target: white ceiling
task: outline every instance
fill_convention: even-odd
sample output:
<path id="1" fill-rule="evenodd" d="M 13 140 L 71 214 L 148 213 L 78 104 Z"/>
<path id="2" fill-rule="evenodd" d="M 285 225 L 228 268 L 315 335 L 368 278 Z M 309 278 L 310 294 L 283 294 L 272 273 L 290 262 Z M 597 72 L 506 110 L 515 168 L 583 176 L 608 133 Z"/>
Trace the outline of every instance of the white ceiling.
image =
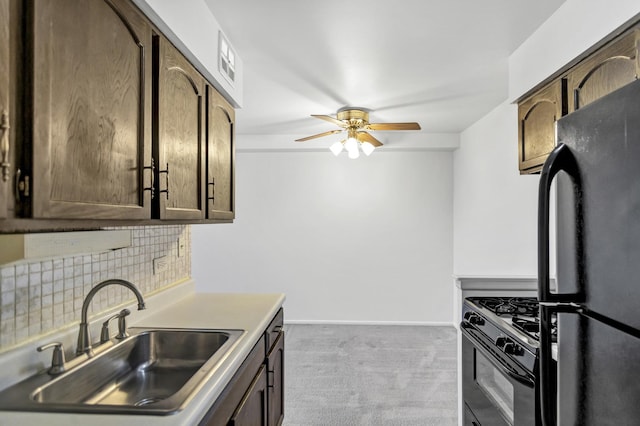
<path id="1" fill-rule="evenodd" d="M 236 132 L 240 134 L 283 134 L 301 137 L 334 129 L 332 124 L 310 117 L 310 114 L 334 114 L 340 107 L 353 106 L 370 109 L 370 122 L 418 121 L 425 133 L 459 133 L 507 98 L 508 74 L 508 56 L 562 4 L 565 0 L 329 0 L 319 1 L 297 0 L 205 0 L 244 64 L 244 96 L 242 109 L 238 110 Z M 391 133 L 376 133 L 384 143 L 393 138 Z"/>

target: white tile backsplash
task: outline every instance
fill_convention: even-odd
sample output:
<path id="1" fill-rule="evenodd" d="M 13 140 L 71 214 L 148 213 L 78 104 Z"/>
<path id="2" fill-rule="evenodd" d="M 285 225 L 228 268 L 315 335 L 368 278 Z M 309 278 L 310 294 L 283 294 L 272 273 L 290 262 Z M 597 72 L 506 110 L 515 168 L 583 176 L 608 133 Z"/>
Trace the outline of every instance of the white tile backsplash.
<path id="1" fill-rule="evenodd" d="M 132 282 L 145 295 L 170 286 L 174 283 L 191 276 L 191 231 L 189 225 L 165 225 L 157 226 L 117 228 L 131 230 L 133 246 L 100 253 L 90 253 L 19 262 L 0 266 L 0 352 L 41 335 L 50 333 L 79 321 L 82 302 L 93 286 L 106 279 L 119 278 Z M 129 290 L 108 286 L 94 297 L 89 311 L 90 315 L 112 310 L 119 305 L 135 299 Z M 165 255 L 168 263 L 168 269 L 154 276 L 153 270 L 153 259 Z M 186 249 L 182 257 L 178 257 L 177 242 L 182 237 Z"/>

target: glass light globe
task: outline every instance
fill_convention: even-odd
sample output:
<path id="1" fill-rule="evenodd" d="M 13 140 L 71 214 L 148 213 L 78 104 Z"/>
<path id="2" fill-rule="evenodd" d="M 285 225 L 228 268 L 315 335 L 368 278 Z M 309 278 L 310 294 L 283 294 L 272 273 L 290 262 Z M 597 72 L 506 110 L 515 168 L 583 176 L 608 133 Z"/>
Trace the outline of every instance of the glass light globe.
<path id="1" fill-rule="evenodd" d="M 352 137 L 349 137 L 345 143 L 344 146 L 346 150 L 350 153 L 353 151 L 358 151 L 358 140 Z"/>
<path id="2" fill-rule="evenodd" d="M 343 144 L 343 142 L 339 141 L 331 145 L 330 148 L 329 148 L 334 155 L 337 156 L 341 153 L 344 147 Z"/>
<path id="3" fill-rule="evenodd" d="M 371 153 L 375 150 L 375 146 L 372 144 L 368 142 L 364 142 L 361 144 L 361 148 L 364 154 L 367 156 L 371 155 Z"/>
<path id="4" fill-rule="evenodd" d="M 348 153 L 348 157 L 351 159 L 357 159 L 360 155 L 359 148 L 358 150 L 357 143 L 355 149 L 349 150 Z"/>

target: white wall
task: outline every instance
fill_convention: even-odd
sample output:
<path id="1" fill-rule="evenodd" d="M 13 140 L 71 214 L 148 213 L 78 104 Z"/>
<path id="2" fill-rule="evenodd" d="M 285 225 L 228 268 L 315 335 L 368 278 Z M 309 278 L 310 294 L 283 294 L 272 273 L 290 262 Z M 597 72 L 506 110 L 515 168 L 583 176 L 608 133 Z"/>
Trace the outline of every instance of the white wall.
<path id="1" fill-rule="evenodd" d="M 193 275 L 201 291 L 287 292 L 287 316 L 289 320 L 451 322 L 453 292 L 451 275 L 536 276 L 536 225 L 538 176 L 520 176 L 517 167 L 517 107 L 510 103 L 640 11 L 638 0 L 569 0 L 509 58 L 509 99 L 460 134 L 460 148 L 454 152 L 377 152 L 374 157 L 353 162 L 333 158 L 323 152 L 240 152 L 237 156 L 237 219 L 234 225 L 193 226 Z M 359 220 L 342 219 L 346 215 Z"/>
<path id="2" fill-rule="evenodd" d="M 509 59 L 510 69 L 509 101 L 506 101 L 461 134 L 460 147 L 454 155 L 454 275 L 514 275 L 535 276 L 537 272 L 537 190 L 538 176 L 519 176 L 517 166 L 517 107 L 510 103 L 555 72 L 611 32 L 640 12 L 640 3 L 636 0 L 607 1 L 601 0 L 567 0 L 565 4 L 513 53 Z M 553 246 L 551 252 L 551 271 L 555 270 Z M 551 242 L 556 230 L 552 229 Z"/>
<path id="3" fill-rule="evenodd" d="M 461 148 L 454 153 L 454 275 L 535 275 L 537 266 L 536 248 L 537 175 L 519 176 L 517 157 L 517 106 L 505 102 L 461 134 Z"/>
<path id="4" fill-rule="evenodd" d="M 335 159 L 330 152 L 238 152 L 236 159 L 237 219 L 233 225 L 200 225 L 192 227 L 193 255 L 193 275 L 199 291 L 260 292 L 284 292 L 287 296 L 287 320 L 363 322 L 450 322 L 453 304 L 451 292 L 452 250 L 452 153 L 448 151 L 389 151 L 379 150 L 370 157 L 350 160 L 343 156 Z"/>

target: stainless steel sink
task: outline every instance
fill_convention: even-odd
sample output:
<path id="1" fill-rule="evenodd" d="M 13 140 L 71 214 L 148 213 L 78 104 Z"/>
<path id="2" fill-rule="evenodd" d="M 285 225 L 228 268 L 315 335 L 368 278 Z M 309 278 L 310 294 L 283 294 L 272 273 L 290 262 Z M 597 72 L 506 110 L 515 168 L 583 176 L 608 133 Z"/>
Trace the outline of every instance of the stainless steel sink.
<path id="1" fill-rule="evenodd" d="M 206 378 L 210 378 L 243 332 L 239 330 L 157 329 L 130 328 L 131 336 L 98 354 L 77 367 L 53 379 L 46 374 L 40 374 L 15 385 L 0 393 L 0 410 L 57 411 L 107 413 L 130 413 L 166 415 L 178 411 L 184 407 L 201 387 Z"/>

